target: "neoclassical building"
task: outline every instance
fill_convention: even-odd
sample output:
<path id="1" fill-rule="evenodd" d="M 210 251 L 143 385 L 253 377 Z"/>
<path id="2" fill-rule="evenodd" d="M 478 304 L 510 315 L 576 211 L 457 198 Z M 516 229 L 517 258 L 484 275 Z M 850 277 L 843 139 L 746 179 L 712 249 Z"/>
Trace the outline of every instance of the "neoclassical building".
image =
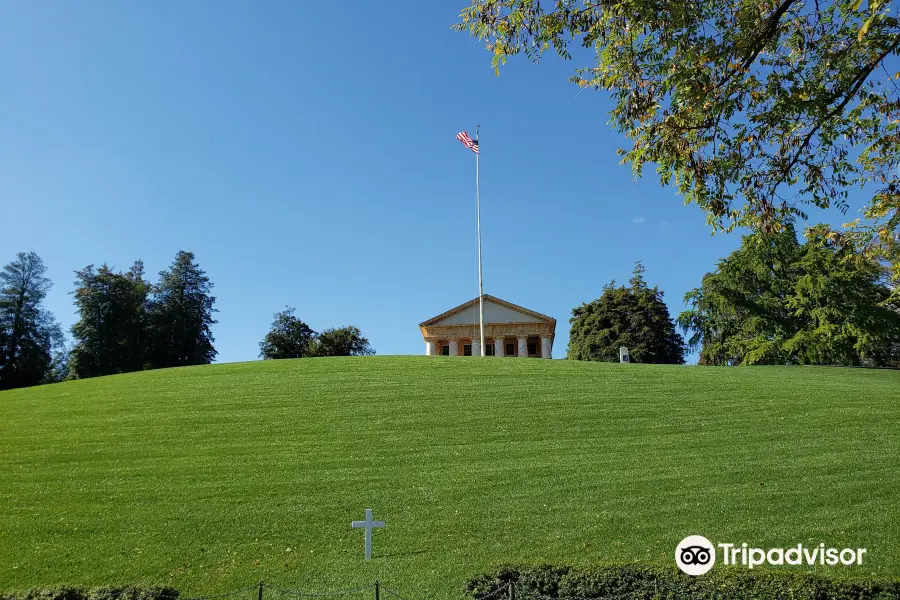
<path id="1" fill-rule="evenodd" d="M 552 347 L 555 334 L 556 320 L 547 316 L 492 296 L 485 294 L 483 298 L 484 312 L 484 333 L 486 340 L 486 355 L 541 358 L 552 358 Z M 419 324 L 426 346 L 426 355 L 480 356 L 479 323 L 479 299 L 476 298 Z"/>

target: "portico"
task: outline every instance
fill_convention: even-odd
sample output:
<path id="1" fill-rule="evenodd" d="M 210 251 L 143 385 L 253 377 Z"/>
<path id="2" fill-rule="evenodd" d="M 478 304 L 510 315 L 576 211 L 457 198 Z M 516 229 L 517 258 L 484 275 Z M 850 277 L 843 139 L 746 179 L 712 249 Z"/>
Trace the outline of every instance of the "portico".
<path id="1" fill-rule="evenodd" d="M 485 354 L 489 356 L 533 358 L 552 358 L 552 347 L 555 334 L 556 319 L 486 294 L 483 296 L 484 320 Z M 420 328 L 426 345 L 426 355 L 461 356 L 481 356 L 479 333 L 479 299 L 476 298 L 420 324 Z"/>

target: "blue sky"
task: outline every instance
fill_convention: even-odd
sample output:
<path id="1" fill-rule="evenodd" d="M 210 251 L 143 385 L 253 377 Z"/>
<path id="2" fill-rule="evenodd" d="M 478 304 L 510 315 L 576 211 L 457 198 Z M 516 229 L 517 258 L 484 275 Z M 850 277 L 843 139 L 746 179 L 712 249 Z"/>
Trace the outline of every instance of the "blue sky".
<path id="1" fill-rule="evenodd" d="M 701 212 L 659 185 L 651 172 L 636 183 L 614 153 L 625 141 L 606 125 L 610 100 L 602 93 L 579 91 L 565 79 L 578 64 L 549 58 L 541 66 L 515 59 L 496 78 L 481 44 L 449 30 L 465 0 L 345 2 L 337 12 L 311 2 L 164 1 L 152 3 L 64 2 L 0 2 L 0 215 L 0 261 L 6 263 L 19 251 L 35 251 L 44 259 L 55 285 L 46 302 L 67 330 L 75 321 L 71 293 L 74 269 L 105 263 L 123 270 L 140 257 L 153 281 L 181 249 L 193 251 L 215 285 L 219 322 L 214 329 L 220 363 L 255 359 L 274 312 L 290 304 L 313 329 L 352 324 L 361 328 L 379 354 L 421 354 L 425 348 L 416 324 L 476 296 L 474 156 L 453 138 L 458 131 L 482 125 L 481 177 L 485 292 L 557 318 L 556 357 L 564 357 L 571 308 L 599 296 L 606 281 L 627 281 L 635 260 L 644 260 L 649 283 L 662 287 L 673 316 L 683 308 L 682 296 L 740 242 L 736 235 L 712 237 Z"/>

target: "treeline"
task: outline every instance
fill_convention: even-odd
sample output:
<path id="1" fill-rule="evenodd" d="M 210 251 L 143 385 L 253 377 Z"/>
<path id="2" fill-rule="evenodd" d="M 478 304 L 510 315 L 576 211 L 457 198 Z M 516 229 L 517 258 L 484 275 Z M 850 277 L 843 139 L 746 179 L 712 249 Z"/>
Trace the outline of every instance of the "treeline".
<path id="1" fill-rule="evenodd" d="M 628 286 L 616 287 L 614 281 L 604 287 L 601 298 L 573 309 L 568 359 L 618 362 L 618 347 L 628 347 L 633 361 L 651 363 L 683 363 L 686 350 L 698 351 L 700 365 L 819 365 L 881 367 L 900 367 L 900 304 L 897 293 L 888 284 L 888 271 L 883 264 L 838 243 L 824 227 L 808 228 L 805 243 L 800 242 L 793 226 L 787 226 L 777 232 L 751 234 L 743 237 L 741 247 L 719 262 L 716 269 L 702 278 L 701 286 L 686 293 L 685 300 L 689 307 L 673 321 L 664 303 L 660 289 L 646 285 L 640 262 Z M 687 343 L 676 331 L 676 323 L 689 337 Z"/>
<path id="2" fill-rule="evenodd" d="M 74 343 L 68 367 L 74 379 L 151 369 L 211 363 L 217 354 L 210 326 L 216 323 L 213 318 L 215 298 L 210 293 L 213 285 L 194 259 L 193 253 L 180 251 L 168 270 L 160 272 L 156 283 L 152 284 L 144 278 L 144 265 L 139 259 L 127 272 L 115 272 L 105 264 L 96 269 L 90 265 L 76 273 L 74 299 L 80 319 L 72 328 Z"/>
<path id="3" fill-rule="evenodd" d="M 179 251 L 168 269 L 159 273 L 156 282 L 151 283 L 145 276 L 143 263 L 138 259 L 126 272 L 116 271 L 105 264 L 98 267 L 91 265 L 75 272 L 73 297 L 79 320 L 71 328 L 72 341 L 69 347 L 61 327 L 43 304 L 52 283 L 47 277 L 45 264 L 35 252 L 21 253 L 0 272 L 0 390 L 84 378 L 160 368 L 208 364 L 217 356 L 211 329 L 216 298 L 211 295 L 213 285 L 190 252 Z M 260 356 L 266 359 L 332 356 L 353 356 L 375 354 L 368 341 L 353 325 L 316 332 L 294 316 L 294 308 L 276 314 L 271 330 L 260 344 Z"/>
<path id="4" fill-rule="evenodd" d="M 605 285 L 601 297 L 573 309 L 567 359 L 617 362 L 619 346 L 628 346 L 633 362 L 682 364 L 687 350 L 699 351 L 701 365 L 812 365 L 900 367 L 900 294 L 888 285 L 885 265 L 838 243 L 825 228 L 809 228 L 802 244 L 791 225 L 779 231 L 743 236 L 741 247 L 719 262 L 685 298 L 689 308 L 673 320 L 658 288 L 647 285 L 640 262 L 627 286 Z M 42 303 L 52 286 L 43 263 L 35 253 L 20 253 L 0 271 L 0 389 L 150 369 L 210 363 L 217 355 L 211 330 L 215 302 L 210 281 L 191 252 L 180 251 L 154 284 L 145 278 L 143 263 L 138 261 L 126 272 L 90 265 L 76 272 L 74 300 L 79 318 L 71 330 L 73 347 L 67 348 L 63 330 Z M 375 354 L 360 330 L 352 325 L 315 332 L 288 307 L 276 314 L 270 330 L 260 344 L 260 357 L 268 359 Z M 676 328 L 688 335 L 687 343 Z"/>
<path id="5" fill-rule="evenodd" d="M 284 311 L 276 313 L 270 331 L 260 343 L 260 357 L 264 359 L 287 359 L 311 357 L 348 356 L 363 356 L 375 354 L 368 341 L 357 327 L 351 326 L 327 329 L 319 334 L 294 315 L 295 309 L 287 306 Z"/>
<path id="6" fill-rule="evenodd" d="M 193 253 L 180 251 L 168 270 L 160 272 L 156 284 L 145 279 L 143 263 L 137 260 L 127 272 L 116 272 L 105 264 L 97 268 L 90 265 L 76 272 L 74 300 L 79 318 L 71 330 L 74 345 L 68 349 L 61 327 L 42 304 L 53 284 L 45 277 L 46 267 L 36 253 L 21 253 L 0 272 L 0 389 L 9 389 L 59 381 L 174 366 L 207 364 L 217 356 L 210 327 L 216 322 L 213 318 L 215 298 L 210 293 L 213 285 L 194 259 Z"/>

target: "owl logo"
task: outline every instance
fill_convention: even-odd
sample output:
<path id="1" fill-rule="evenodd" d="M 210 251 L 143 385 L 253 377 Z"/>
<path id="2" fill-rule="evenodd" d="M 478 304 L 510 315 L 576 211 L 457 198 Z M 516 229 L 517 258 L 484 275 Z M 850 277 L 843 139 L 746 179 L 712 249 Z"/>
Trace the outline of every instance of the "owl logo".
<path id="1" fill-rule="evenodd" d="M 711 549 L 706 547 L 697 545 L 698 546 L 689 546 L 681 549 L 681 562 L 688 565 L 706 565 L 711 559 L 712 553 Z"/>
<path id="2" fill-rule="evenodd" d="M 702 575 L 708 572 L 715 564 L 715 552 L 714 545 L 707 538 L 697 535 L 691 535 L 682 540 L 677 546 L 675 554 L 676 563 L 680 570 L 689 575 L 694 576 Z"/>

